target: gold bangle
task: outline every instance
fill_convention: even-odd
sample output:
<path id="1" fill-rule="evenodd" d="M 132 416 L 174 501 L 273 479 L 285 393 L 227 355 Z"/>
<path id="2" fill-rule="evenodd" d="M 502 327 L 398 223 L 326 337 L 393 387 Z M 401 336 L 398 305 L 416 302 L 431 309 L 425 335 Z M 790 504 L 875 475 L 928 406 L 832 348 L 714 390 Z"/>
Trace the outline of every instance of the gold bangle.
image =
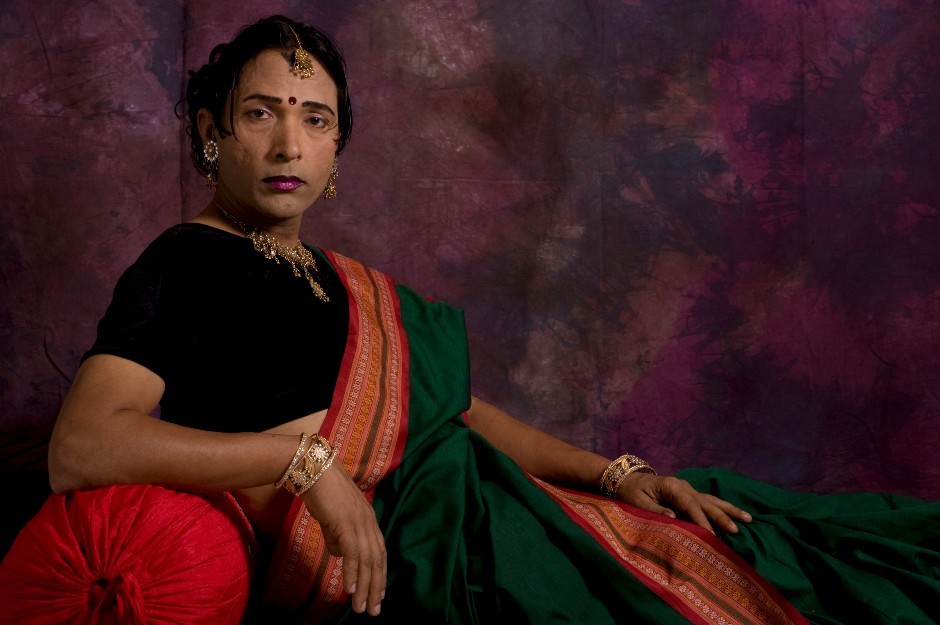
<path id="1" fill-rule="evenodd" d="M 299 495 L 305 492 L 319 479 L 328 463 L 332 463 L 332 455 L 335 451 L 327 440 L 318 434 L 314 434 L 310 446 L 303 455 L 299 462 L 288 473 L 288 478 L 284 484 L 284 488 L 294 495 Z"/>
<path id="2" fill-rule="evenodd" d="M 331 465 L 338 453 L 338 448 L 333 448 L 327 459 L 310 481 L 297 492 L 297 496 L 301 496 L 316 484 L 316 483 Z"/>
<path id="3" fill-rule="evenodd" d="M 289 475 L 305 452 L 308 435 L 302 432 L 299 445 L 292 460 L 287 469 L 281 478 L 275 485 L 276 488 L 283 487 L 287 481 Z"/>
<path id="4" fill-rule="evenodd" d="M 655 470 L 644 460 L 636 456 L 629 454 L 624 454 L 612 462 L 603 473 L 600 482 L 600 492 L 604 495 L 611 498 L 615 498 L 620 485 L 627 476 L 634 472 L 639 471 L 656 475 Z"/>

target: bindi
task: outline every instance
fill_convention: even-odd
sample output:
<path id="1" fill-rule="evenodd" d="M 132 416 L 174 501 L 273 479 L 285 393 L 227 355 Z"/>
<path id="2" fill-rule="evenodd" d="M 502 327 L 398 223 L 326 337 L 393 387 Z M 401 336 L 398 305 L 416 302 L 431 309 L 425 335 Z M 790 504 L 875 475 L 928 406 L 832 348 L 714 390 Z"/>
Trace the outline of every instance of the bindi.
<path id="1" fill-rule="evenodd" d="M 294 97 L 292 96 L 288 98 L 288 101 L 290 105 L 295 105 L 297 101 L 298 100 Z"/>

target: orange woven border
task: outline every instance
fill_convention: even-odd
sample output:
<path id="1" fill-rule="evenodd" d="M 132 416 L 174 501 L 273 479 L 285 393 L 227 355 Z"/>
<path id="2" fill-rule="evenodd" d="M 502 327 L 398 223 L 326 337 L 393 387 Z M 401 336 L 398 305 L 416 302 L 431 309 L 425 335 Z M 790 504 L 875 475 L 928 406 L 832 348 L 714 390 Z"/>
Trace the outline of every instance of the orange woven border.
<path id="1" fill-rule="evenodd" d="M 331 406 L 320 431 L 338 450 L 337 459 L 371 501 L 376 484 L 400 464 L 407 433 L 408 395 L 408 348 L 394 285 L 389 277 L 339 253 L 325 252 L 349 293 L 349 330 L 346 348 Z M 326 620 L 348 599 L 342 584 L 342 561 L 326 552 L 320 527 L 297 498 L 293 503 L 285 529 L 286 538 L 280 542 L 271 569 L 275 572 L 265 600 L 274 605 L 304 610 L 310 623 Z"/>
<path id="2" fill-rule="evenodd" d="M 650 513 L 601 497 L 557 487 L 530 476 L 534 482 L 556 500 L 573 520 L 588 532 L 631 573 L 694 624 L 767 625 L 806 624 L 806 619 L 754 570 L 721 541 L 697 526 Z"/>

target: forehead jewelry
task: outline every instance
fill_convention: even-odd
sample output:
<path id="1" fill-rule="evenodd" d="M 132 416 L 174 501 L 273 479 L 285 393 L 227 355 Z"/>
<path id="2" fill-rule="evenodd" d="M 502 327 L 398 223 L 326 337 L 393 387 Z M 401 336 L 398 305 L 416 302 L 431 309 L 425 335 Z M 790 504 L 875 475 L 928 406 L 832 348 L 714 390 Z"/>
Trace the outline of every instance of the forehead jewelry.
<path id="1" fill-rule="evenodd" d="M 289 104 L 292 105 L 296 104 L 297 101 L 295 97 L 291 96 L 288 99 Z"/>
<path id="2" fill-rule="evenodd" d="M 294 63 L 291 71 L 300 78 L 304 79 L 312 77 L 315 74 L 310 54 L 303 48 L 299 37 L 292 27 L 288 26 L 295 38 L 297 45 L 294 55 Z"/>

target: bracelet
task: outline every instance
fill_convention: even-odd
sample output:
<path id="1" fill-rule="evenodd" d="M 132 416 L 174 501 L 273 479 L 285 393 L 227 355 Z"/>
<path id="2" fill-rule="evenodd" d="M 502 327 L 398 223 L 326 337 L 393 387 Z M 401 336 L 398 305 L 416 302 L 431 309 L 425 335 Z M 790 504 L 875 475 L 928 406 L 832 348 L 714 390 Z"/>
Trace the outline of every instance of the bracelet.
<path id="1" fill-rule="evenodd" d="M 290 473 L 293 470 L 304 453 L 306 449 L 306 445 L 308 437 L 307 433 L 301 433 L 300 443 L 292 460 L 284 474 L 281 478 L 275 485 L 276 488 L 283 487 L 287 481 Z"/>
<path id="2" fill-rule="evenodd" d="M 291 467 L 287 474 L 287 479 L 282 486 L 294 495 L 301 495 L 316 483 L 331 463 L 337 452 L 324 437 L 316 433 L 312 438 L 311 444 L 295 466 Z"/>
<path id="3" fill-rule="evenodd" d="M 600 482 L 600 492 L 604 495 L 611 498 L 615 498 L 620 485 L 627 476 L 634 472 L 642 472 L 656 475 L 656 471 L 644 460 L 636 456 L 629 454 L 624 454 L 612 462 L 603 473 Z"/>
<path id="4" fill-rule="evenodd" d="M 309 482 L 297 492 L 297 496 L 300 496 L 307 492 L 320 478 L 326 471 L 330 467 L 338 453 L 338 448 L 333 448 L 328 458 Z"/>

